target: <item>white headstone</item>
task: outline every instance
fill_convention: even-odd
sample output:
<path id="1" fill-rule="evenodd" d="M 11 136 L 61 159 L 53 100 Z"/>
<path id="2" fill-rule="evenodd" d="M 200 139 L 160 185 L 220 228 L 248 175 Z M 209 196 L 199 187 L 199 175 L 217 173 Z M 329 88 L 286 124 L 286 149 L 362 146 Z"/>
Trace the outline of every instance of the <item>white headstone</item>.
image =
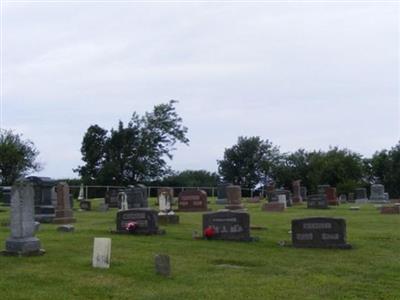
<path id="1" fill-rule="evenodd" d="M 111 252 L 111 239 L 109 238 L 94 238 L 93 254 L 92 263 L 93 267 L 96 268 L 109 268 L 110 266 Z"/>
<path id="2" fill-rule="evenodd" d="M 80 186 L 80 188 L 78 197 L 78 201 L 80 201 L 84 200 L 84 187 L 82 183 Z"/>
<path id="3" fill-rule="evenodd" d="M 129 209 L 127 198 L 127 194 L 125 192 L 121 192 L 120 191 L 119 196 L 121 200 L 120 210 L 118 211 L 124 211 Z"/>
<path id="4" fill-rule="evenodd" d="M 171 206 L 170 199 L 167 194 L 163 192 L 163 193 L 160 194 L 159 199 L 159 208 L 160 212 L 166 213 L 171 210 Z"/>
<path id="5" fill-rule="evenodd" d="M 279 203 L 283 203 L 285 208 L 287 207 L 286 195 L 282 194 L 279 194 L 278 197 L 278 201 Z"/>

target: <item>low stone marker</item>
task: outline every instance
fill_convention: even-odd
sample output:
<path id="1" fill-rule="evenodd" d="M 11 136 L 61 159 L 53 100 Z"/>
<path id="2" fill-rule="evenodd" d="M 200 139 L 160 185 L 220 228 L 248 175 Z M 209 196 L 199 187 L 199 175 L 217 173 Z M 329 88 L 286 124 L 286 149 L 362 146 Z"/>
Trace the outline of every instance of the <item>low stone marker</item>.
<path id="1" fill-rule="evenodd" d="M 185 190 L 180 193 L 178 199 L 178 211 L 186 212 L 207 211 L 208 211 L 207 204 L 207 195 L 205 191 L 199 190 Z"/>
<path id="2" fill-rule="evenodd" d="M 349 208 L 350 210 L 355 211 L 361 210 L 360 209 L 360 207 L 356 206 L 358 207 L 355 206 L 353 206 Z"/>
<path id="3" fill-rule="evenodd" d="M 95 268 L 109 268 L 110 266 L 111 252 L 111 239 L 109 238 L 94 238 L 93 254 L 92 261 L 92 266 Z"/>
<path id="4" fill-rule="evenodd" d="M 162 275 L 167 277 L 171 275 L 170 257 L 167 255 L 159 254 L 155 256 L 155 268 L 156 274 Z"/>
<path id="5" fill-rule="evenodd" d="M 62 225 L 57 227 L 57 231 L 62 232 L 73 232 L 75 229 L 73 225 L 69 224 L 65 225 Z"/>
<path id="6" fill-rule="evenodd" d="M 119 211 L 117 214 L 117 222 L 116 226 L 117 228 L 116 233 L 135 234 L 142 234 L 146 235 L 157 234 L 161 234 L 165 232 L 159 230 L 158 225 L 158 215 L 156 211 L 152 209 L 148 208 L 138 208 L 136 209 L 131 209 L 123 211 Z"/>
<path id="7" fill-rule="evenodd" d="M 312 217 L 313 218 L 296 219 L 292 220 L 292 243 L 294 247 L 305 248 L 331 248 L 350 249 L 351 245 L 346 243 L 346 223 L 344 219 L 338 218 Z"/>
<path id="8" fill-rule="evenodd" d="M 307 202 L 307 208 L 312 209 L 328 209 L 328 202 L 324 193 L 320 193 L 318 194 L 314 194 L 308 195 Z"/>
<path id="9" fill-rule="evenodd" d="M 238 211 L 222 210 L 224 211 L 212 212 L 203 214 L 203 237 L 209 239 L 224 240 L 245 241 L 249 241 L 253 240 L 250 236 L 250 217 L 248 213 L 242 211 Z"/>
<path id="10" fill-rule="evenodd" d="M 5 246 L 4 255 L 28 256 L 41 255 L 45 252 L 41 247 L 40 240 L 34 236 L 36 229 L 34 218 L 34 197 L 35 195 L 33 183 L 25 179 L 21 179 L 14 184 L 11 191 L 11 223 L 10 221 L 11 236 L 6 241 Z"/>
<path id="11" fill-rule="evenodd" d="M 400 206 L 396 205 L 392 205 L 394 206 L 382 206 L 380 209 L 381 214 L 399 214 L 400 212 Z"/>
<path id="12" fill-rule="evenodd" d="M 285 203 L 277 202 L 268 202 L 270 203 L 265 203 L 262 207 L 262 211 L 271 212 L 284 212 L 285 210 Z M 283 194 L 282 196 L 284 196 Z"/>

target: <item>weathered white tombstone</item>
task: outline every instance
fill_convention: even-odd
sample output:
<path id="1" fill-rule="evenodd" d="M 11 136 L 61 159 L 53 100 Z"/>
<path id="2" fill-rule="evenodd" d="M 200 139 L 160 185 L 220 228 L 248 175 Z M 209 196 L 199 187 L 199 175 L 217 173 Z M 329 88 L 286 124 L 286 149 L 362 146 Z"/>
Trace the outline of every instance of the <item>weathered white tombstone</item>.
<path id="1" fill-rule="evenodd" d="M 129 209 L 128 204 L 127 198 L 127 194 L 124 192 L 120 192 L 118 195 L 118 196 L 120 200 L 120 207 L 119 211 L 124 211 Z"/>
<path id="2" fill-rule="evenodd" d="M 372 202 L 383 202 L 387 201 L 385 195 L 384 186 L 381 184 L 373 184 L 370 189 L 371 193 L 370 194 L 370 199 L 368 199 Z"/>
<path id="3" fill-rule="evenodd" d="M 111 239 L 109 238 L 94 238 L 93 254 L 92 261 L 92 266 L 95 268 L 109 268 L 110 266 L 111 252 Z"/>
<path id="4" fill-rule="evenodd" d="M 280 203 L 284 204 L 284 208 L 288 207 L 287 206 L 287 204 L 286 195 L 284 194 L 279 194 L 278 197 L 278 203 Z"/>
<path id="5" fill-rule="evenodd" d="M 178 224 L 179 222 L 179 216 L 175 215 L 175 213 L 172 209 L 172 197 L 166 192 L 161 192 L 158 198 L 159 206 L 158 221 L 159 219 L 160 224 Z"/>
<path id="6" fill-rule="evenodd" d="M 80 188 L 78 197 L 78 201 L 83 201 L 85 199 L 84 196 L 84 187 L 82 183 L 80 186 Z"/>
<path id="7" fill-rule="evenodd" d="M 24 179 L 21 179 L 16 182 L 12 188 L 11 195 L 11 223 L 10 221 L 11 236 L 6 241 L 6 248 L 3 254 L 8 255 L 40 255 L 44 254 L 44 250 L 42 250 L 40 240 L 34 236 L 36 229 L 34 218 L 34 192 L 33 183 Z"/>

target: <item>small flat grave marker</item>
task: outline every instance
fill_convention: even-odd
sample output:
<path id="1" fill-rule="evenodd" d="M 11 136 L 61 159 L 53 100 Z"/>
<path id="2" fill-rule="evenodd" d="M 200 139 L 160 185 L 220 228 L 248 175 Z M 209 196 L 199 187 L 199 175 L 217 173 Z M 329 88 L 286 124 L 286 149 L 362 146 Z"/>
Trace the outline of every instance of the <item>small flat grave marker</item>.
<path id="1" fill-rule="evenodd" d="M 262 210 L 268 212 L 284 212 L 285 210 L 285 203 L 275 202 L 268 202 L 270 203 L 266 203 L 262 206 Z"/>
<path id="2" fill-rule="evenodd" d="M 167 277 L 171 275 L 170 257 L 168 255 L 164 255 L 160 254 L 155 256 L 155 266 L 156 274 L 162 275 L 163 276 L 167 276 Z"/>
<path id="3" fill-rule="evenodd" d="M 344 219 L 338 218 L 312 217 L 313 218 L 296 219 L 292 221 L 292 243 L 294 247 L 305 248 L 331 248 L 350 249 L 351 245 L 346 243 L 346 223 Z"/>
<path id="4" fill-rule="evenodd" d="M 394 206 L 382 206 L 380 209 L 381 214 L 399 214 L 400 212 L 400 206 L 396 205 L 392 205 Z"/>

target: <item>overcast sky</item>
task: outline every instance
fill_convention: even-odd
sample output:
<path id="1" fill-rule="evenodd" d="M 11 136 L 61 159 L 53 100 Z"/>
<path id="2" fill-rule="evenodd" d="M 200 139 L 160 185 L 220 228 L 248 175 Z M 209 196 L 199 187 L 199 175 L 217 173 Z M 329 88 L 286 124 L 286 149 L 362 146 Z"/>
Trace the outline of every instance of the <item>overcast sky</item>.
<path id="1" fill-rule="evenodd" d="M 57 178 L 78 176 L 71 171 L 81 164 L 80 148 L 83 135 L 90 125 L 97 124 L 107 129 L 117 126 L 118 119 L 127 122 L 134 110 L 141 114 L 152 109 L 154 105 L 173 99 L 180 100 L 177 109 L 189 131 L 190 146 L 179 146 L 170 165 L 176 170 L 193 169 L 217 170 L 216 159 L 221 159 L 225 148 L 234 145 L 238 136 L 259 136 L 280 146 L 282 151 L 293 151 L 299 148 L 311 149 L 328 149 L 331 144 L 346 147 L 369 157 L 374 151 L 394 146 L 400 138 L 399 81 L 399 5 L 333 4 L 232 4 L 141 4 L 127 5 L 72 4 L 56 5 L 40 4 L 30 5 L 8 2 L 3 11 L 4 82 L 3 103 L 3 128 L 12 129 L 33 141 L 41 153 L 39 159 L 45 165 L 41 175 Z"/>

